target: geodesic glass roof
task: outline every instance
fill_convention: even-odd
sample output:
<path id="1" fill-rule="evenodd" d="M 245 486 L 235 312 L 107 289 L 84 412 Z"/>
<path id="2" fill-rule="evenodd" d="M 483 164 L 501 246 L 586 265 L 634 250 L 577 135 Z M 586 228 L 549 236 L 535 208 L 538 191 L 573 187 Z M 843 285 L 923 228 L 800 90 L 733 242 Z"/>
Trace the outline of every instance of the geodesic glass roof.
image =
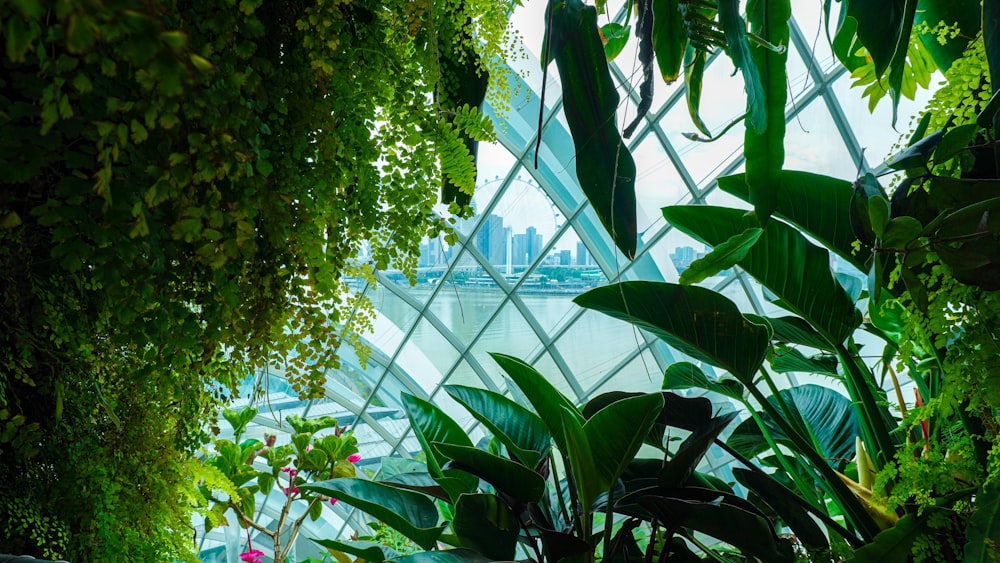
<path id="1" fill-rule="evenodd" d="M 660 207 L 678 204 L 712 204 L 744 208 L 748 205 L 716 189 L 716 178 L 742 170 L 742 124 L 712 143 L 694 142 L 683 135 L 695 130 L 689 118 L 682 81 L 668 86 L 658 81 L 652 108 L 628 143 L 636 162 L 639 244 L 633 262 L 617 251 L 581 191 L 575 177 L 574 148 L 561 108 L 559 79 L 554 70 L 547 75 L 543 134 L 535 165 L 542 74 L 538 60 L 545 3 L 532 2 L 514 14 L 514 26 L 522 32 L 529 53 L 510 76 L 516 86 L 510 110 L 502 113 L 486 108 L 496 119 L 498 143 L 479 145 L 475 217 L 456 223 L 459 244 L 451 246 L 440 240 L 424 240 L 415 287 L 398 271 L 378 272 L 378 286 L 362 287 L 379 311 L 373 330 L 363 336 L 373 353 L 364 366 L 351 350 L 343 350 L 343 368 L 329 375 L 324 400 L 303 401 L 285 384 L 280 370 L 273 369 L 249 379 L 234 409 L 252 403 L 259 411 L 246 436 L 259 438 L 277 431 L 279 443 L 289 441 L 285 415 L 332 416 L 355 432 L 363 458 L 358 468 L 377 475 L 382 456 L 411 457 L 421 450 L 400 404 L 401 391 L 434 401 L 477 438 L 476 421 L 443 394 L 442 384 L 462 384 L 510 394 L 501 371 L 487 353 L 498 352 L 523 358 L 579 403 L 608 390 L 658 391 L 666 366 L 689 358 L 632 325 L 575 306 L 571 299 L 588 288 L 623 280 L 677 281 L 680 272 L 709 249 L 664 223 Z M 824 29 L 821 2 L 797 3 L 791 27 L 785 167 L 851 180 L 883 160 L 900 138 L 891 128 L 891 108 L 886 100 L 872 114 L 831 52 Z M 702 119 L 717 133 L 741 115 L 745 106 L 742 81 L 726 56 L 716 56 L 706 68 L 701 106 Z M 722 292 L 744 311 L 768 315 L 778 310 L 751 279 L 733 268 L 699 284 Z M 365 527 L 369 517 L 341 503 L 304 527 L 302 537 L 344 538 Z M 617 114 L 620 127 L 634 118 L 641 72 L 635 64 L 634 40 L 610 67 L 624 94 Z M 245 531 L 232 526 L 198 534 L 204 561 L 235 561 L 240 549 L 225 549 L 226 544 L 245 545 Z M 916 101 L 904 100 L 899 109 L 901 131 L 929 96 L 921 90 Z M 266 525 L 285 499 L 258 499 L 259 522 Z M 316 551 L 309 541 L 299 541 L 296 562 Z M 726 459 L 708 454 L 705 470 L 721 468 Z M 720 409 L 738 408 L 719 399 Z M 265 396 L 251 396 L 261 386 Z"/>

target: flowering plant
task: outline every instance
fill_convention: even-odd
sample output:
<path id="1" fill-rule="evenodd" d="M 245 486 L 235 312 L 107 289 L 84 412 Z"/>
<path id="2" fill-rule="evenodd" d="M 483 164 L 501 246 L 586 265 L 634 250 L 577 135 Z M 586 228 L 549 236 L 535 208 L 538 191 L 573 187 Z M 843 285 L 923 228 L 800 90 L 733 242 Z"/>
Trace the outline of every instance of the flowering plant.
<path id="1" fill-rule="evenodd" d="M 274 561 L 284 561 L 306 517 L 316 521 L 321 516 L 324 504 L 334 505 L 338 499 L 299 488 L 310 482 L 356 476 L 355 464 L 361 459 L 356 439 L 332 417 L 305 419 L 294 414 L 285 418 L 292 430 L 290 443 L 278 445 L 276 435 L 265 434 L 263 441 L 253 438 L 241 440 L 249 423 L 257 414 L 256 409 L 248 407 L 238 411 L 229 409 L 223 410 L 223 416 L 233 428 L 233 439 L 214 440 L 214 451 L 205 455 L 202 474 L 206 476 L 198 486 L 206 507 L 205 531 L 229 524 L 225 514 L 230 508 L 236 515 L 238 525 L 248 530 L 247 551 L 240 553 L 241 562 L 260 563 L 264 552 L 253 548 L 249 534 L 251 528 L 273 540 Z M 269 495 L 276 487 L 284 496 L 279 516 L 270 527 L 257 523 L 256 504 L 258 494 Z"/>

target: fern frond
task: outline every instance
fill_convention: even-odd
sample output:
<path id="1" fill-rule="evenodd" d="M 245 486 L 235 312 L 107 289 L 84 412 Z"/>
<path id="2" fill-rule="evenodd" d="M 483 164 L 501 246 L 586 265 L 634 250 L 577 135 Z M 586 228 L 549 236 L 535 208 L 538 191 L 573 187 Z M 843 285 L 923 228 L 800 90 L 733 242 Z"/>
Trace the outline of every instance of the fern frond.
<path id="1" fill-rule="evenodd" d="M 436 144 L 443 180 L 455 186 L 463 193 L 470 195 L 474 192 L 476 177 L 475 159 L 470 146 L 477 141 L 465 137 L 459 129 L 455 127 L 446 119 L 442 119 L 439 124 L 439 138 Z"/>
<path id="2" fill-rule="evenodd" d="M 489 116 L 483 113 L 476 107 L 466 104 L 456 108 L 452 123 L 454 127 L 472 139 L 479 142 L 496 142 L 495 133 L 493 121 Z"/>

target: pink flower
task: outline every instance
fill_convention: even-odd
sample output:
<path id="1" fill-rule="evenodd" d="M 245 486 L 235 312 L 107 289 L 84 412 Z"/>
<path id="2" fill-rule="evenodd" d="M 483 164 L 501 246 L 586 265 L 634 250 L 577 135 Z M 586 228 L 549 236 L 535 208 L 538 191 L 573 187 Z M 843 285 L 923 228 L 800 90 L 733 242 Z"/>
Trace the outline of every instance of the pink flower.
<path id="1" fill-rule="evenodd" d="M 281 469 L 282 472 L 288 473 L 291 471 L 291 467 L 287 466 Z"/>
<path id="2" fill-rule="evenodd" d="M 286 495 L 287 496 L 288 496 L 292 494 L 298 494 L 299 492 L 299 488 L 294 486 L 290 488 L 285 487 L 284 491 Z"/>
<path id="3" fill-rule="evenodd" d="M 348 456 L 347 460 L 352 463 L 356 463 L 362 459 L 362 457 L 359 452 Z"/>
<path id="4" fill-rule="evenodd" d="M 331 497 L 329 500 L 331 506 L 336 504 L 338 501 L 338 499 Z"/>
<path id="5" fill-rule="evenodd" d="M 264 556 L 263 551 L 252 549 L 248 551 L 240 554 L 239 556 L 242 561 L 248 563 L 261 563 L 260 557 Z"/>
<path id="6" fill-rule="evenodd" d="M 307 445 L 305 451 L 308 452 L 312 450 L 311 445 Z"/>

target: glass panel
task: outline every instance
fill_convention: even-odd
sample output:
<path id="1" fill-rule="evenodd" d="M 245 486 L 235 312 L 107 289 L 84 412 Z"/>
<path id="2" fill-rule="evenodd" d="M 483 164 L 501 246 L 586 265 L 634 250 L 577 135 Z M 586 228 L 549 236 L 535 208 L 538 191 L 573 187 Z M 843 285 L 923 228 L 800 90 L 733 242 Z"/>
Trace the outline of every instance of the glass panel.
<path id="1" fill-rule="evenodd" d="M 643 343 L 643 336 L 639 333 L 639 329 L 630 324 L 593 311 L 587 310 L 559 337 L 555 345 L 581 387 L 587 389 L 603 378 L 619 364 L 625 357 L 634 352 Z"/>
<path id="2" fill-rule="evenodd" d="M 648 350 L 644 350 L 641 354 L 636 356 L 617 373 L 594 389 L 589 390 L 588 396 L 593 397 L 611 391 L 646 392 L 660 391 L 663 377 L 662 372 L 656 360 Z"/>
<path id="3" fill-rule="evenodd" d="M 541 351 L 542 345 L 538 337 L 513 302 L 506 302 L 494 321 L 483 330 L 480 338 L 473 348 L 473 355 L 482 366 L 496 366 L 495 362 L 487 353 L 496 352 L 517 357 L 528 361 Z M 548 296 L 544 294 L 523 296 L 531 314 L 536 314 L 540 311 L 544 312 L 548 305 Z M 497 379 L 492 382 L 498 388 L 504 388 L 503 379 Z M 489 368 L 485 370 L 491 375 L 495 375 Z M 535 300 L 529 304 L 528 298 Z"/>
<path id="4" fill-rule="evenodd" d="M 785 142 L 785 168 L 806 171 L 851 180 L 857 177 L 857 168 L 844 143 L 840 131 L 828 111 L 823 99 L 819 98 L 814 100 L 787 124 Z"/>
<path id="5" fill-rule="evenodd" d="M 407 343 L 407 347 L 414 346 L 434 365 L 438 380 L 450 371 L 459 357 L 460 351 L 426 319 L 422 319 L 417 325 L 410 339 Z"/>
<path id="6" fill-rule="evenodd" d="M 447 327 L 454 332 L 459 341 L 467 346 L 494 314 L 498 306 L 504 301 L 506 294 L 480 266 L 471 265 L 457 268 L 453 275 L 443 282 L 444 285 L 429 306 L 429 310 Z"/>
<path id="7" fill-rule="evenodd" d="M 637 221 L 638 232 L 643 232 L 655 225 L 664 223 L 660 207 L 677 203 L 691 199 L 691 194 L 658 138 L 652 133 L 644 138 L 639 145 L 632 150 L 633 157 L 639 166 L 636 177 Z"/>

